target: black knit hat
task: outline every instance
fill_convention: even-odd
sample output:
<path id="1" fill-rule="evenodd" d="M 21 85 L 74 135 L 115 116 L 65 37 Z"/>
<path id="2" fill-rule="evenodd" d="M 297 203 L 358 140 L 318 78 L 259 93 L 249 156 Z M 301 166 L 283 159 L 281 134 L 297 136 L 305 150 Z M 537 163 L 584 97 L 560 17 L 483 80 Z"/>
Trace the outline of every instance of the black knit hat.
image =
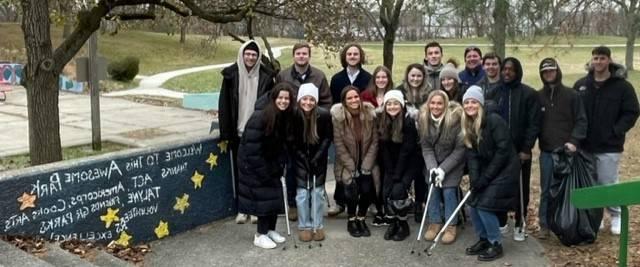
<path id="1" fill-rule="evenodd" d="M 254 42 L 249 42 L 251 43 L 247 44 L 243 50 L 243 54 L 246 50 L 252 50 L 256 52 L 257 53 L 259 53 L 259 49 L 258 45 Z"/>

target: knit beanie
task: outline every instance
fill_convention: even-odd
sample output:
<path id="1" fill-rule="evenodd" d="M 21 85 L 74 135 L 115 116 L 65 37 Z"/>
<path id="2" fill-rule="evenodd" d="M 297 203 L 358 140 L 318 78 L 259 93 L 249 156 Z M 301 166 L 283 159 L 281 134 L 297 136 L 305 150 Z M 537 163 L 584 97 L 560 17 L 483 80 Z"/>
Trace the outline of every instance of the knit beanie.
<path id="1" fill-rule="evenodd" d="M 440 80 L 446 77 L 447 78 L 451 78 L 456 80 L 459 82 L 460 82 L 459 75 L 458 77 L 458 72 L 455 66 L 451 63 L 446 63 L 440 72 L 439 77 Z"/>
<path id="2" fill-rule="evenodd" d="M 484 106 L 484 97 L 482 91 L 482 89 L 478 86 L 474 85 L 470 87 L 469 87 L 463 96 L 463 103 L 468 99 L 473 99 L 477 100 L 480 104 Z"/>
<path id="3" fill-rule="evenodd" d="M 314 98 L 317 103 L 318 99 L 318 88 L 312 83 L 305 83 L 300 86 L 298 92 L 297 97 L 297 101 L 295 102 L 299 102 L 304 96 L 310 96 Z"/>
<path id="4" fill-rule="evenodd" d="M 243 54 L 245 50 L 252 50 L 259 54 L 259 48 L 255 41 L 250 41 L 245 47 L 243 50 Z"/>
<path id="5" fill-rule="evenodd" d="M 391 100 L 395 100 L 399 102 L 403 108 L 405 105 L 405 101 L 403 93 L 399 90 L 397 90 L 393 89 L 395 90 L 390 90 L 386 93 L 385 94 L 383 100 L 384 105 L 386 105 L 387 101 Z"/>

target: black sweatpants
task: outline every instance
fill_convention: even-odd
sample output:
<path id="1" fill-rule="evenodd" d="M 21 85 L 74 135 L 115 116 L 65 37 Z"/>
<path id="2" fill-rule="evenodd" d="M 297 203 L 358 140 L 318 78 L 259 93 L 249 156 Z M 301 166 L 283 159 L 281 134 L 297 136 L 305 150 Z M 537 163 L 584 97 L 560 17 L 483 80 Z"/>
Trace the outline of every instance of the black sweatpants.
<path id="1" fill-rule="evenodd" d="M 347 213 L 349 218 L 356 216 L 356 209 L 357 211 L 357 217 L 365 217 L 367 213 L 368 208 L 375 199 L 376 198 L 375 189 L 372 176 L 370 175 L 362 175 L 359 177 L 354 179 L 351 183 L 356 183 L 358 193 L 356 198 L 351 199 L 347 199 Z"/>
<path id="2" fill-rule="evenodd" d="M 276 223 L 277 219 L 277 215 L 269 215 L 267 216 L 258 216 L 257 228 L 257 232 L 260 234 L 267 234 L 269 230 L 275 230 Z"/>

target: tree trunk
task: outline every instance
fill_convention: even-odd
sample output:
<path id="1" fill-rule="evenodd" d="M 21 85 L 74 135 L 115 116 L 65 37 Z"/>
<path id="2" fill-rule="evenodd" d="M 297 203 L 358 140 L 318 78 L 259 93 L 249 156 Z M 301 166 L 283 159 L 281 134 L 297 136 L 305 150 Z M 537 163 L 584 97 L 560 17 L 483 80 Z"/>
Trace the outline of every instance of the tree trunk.
<path id="1" fill-rule="evenodd" d="M 188 24 L 188 17 L 183 17 L 182 19 L 181 17 L 180 30 L 180 39 L 179 43 L 183 45 L 186 41 L 186 35 Z"/>
<path id="2" fill-rule="evenodd" d="M 633 29 L 631 30 L 627 30 L 626 38 L 626 46 L 625 61 L 625 65 L 628 71 L 630 71 L 634 70 L 633 61 L 634 49 L 635 41 L 637 34 L 637 29 Z"/>
<path id="3" fill-rule="evenodd" d="M 394 56 L 393 51 L 395 39 L 395 31 L 390 31 L 389 29 L 385 29 L 385 34 L 383 44 L 383 65 L 385 66 L 391 71 L 393 70 L 393 66 Z"/>
<path id="4" fill-rule="evenodd" d="M 506 57 L 505 56 L 505 51 L 506 29 L 507 19 L 509 4 L 508 0 L 496 0 L 493 15 L 494 21 L 493 30 L 493 34 L 491 36 L 493 47 L 495 53 L 502 58 Z"/>
<path id="5" fill-rule="evenodd" d="M 59 92 L 58 77 L 54 67 L 49 18 L 48 1 L 42 0 L 21 0 L 21 5 L 23 9 L 22 28 L 24 34 L 27 56 L 27 63 L 24 70 L 27 99 L 29 126 L 29 147 L 31 164 L 35 165 L 62 160 L 60 133 L 58 101 Z"/>
<path id="6" fill-rule="evenodd" d="M 62 38 L 65 39 L 70 35 L 72 28 L 72 23 L 67 19 L 66 18 L 63 27 L 63 29 Z"/>

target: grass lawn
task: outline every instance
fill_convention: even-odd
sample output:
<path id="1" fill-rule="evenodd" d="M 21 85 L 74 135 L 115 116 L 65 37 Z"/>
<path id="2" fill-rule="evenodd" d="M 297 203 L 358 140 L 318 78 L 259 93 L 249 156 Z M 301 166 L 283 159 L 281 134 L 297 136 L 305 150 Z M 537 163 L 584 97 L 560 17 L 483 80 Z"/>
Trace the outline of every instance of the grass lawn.
<path id="1" fill-rule="evenodd" d="M 63 160 L 75 159 L 85 157 L 107 153 L 117 151 L 124 150 L 130 148 L 129 146 L 121 144 L 109 142 L 102 142 L 102 151 L 93 151 L 91 144 L 71 147 L 63 148 Z M 0 171 L 4 171 L 9 170 L 25 168 L 30 166 L 29 154 L 24 155 L 19 155 L 1 158 L 0 159 Z"/>
<path id="2" fill-rule="evenodd" d="M 525 75 L 523 81 L 527 84 L 537 89 L 542 86 L 538 72 L 538 64 L 544 57 L 554 57 L 558 59 L 564 76 L 564 83 L 568 86 L 572 86 L 575 81 L 586 74 L 584 67 L 585 63 L 590 59 L 591 48 L 541 48 L 520 47 L 516 48 L 507 48 L 507 55 L 517 57 L 523 65 Z M 221 85 L 221 75 L 219 69 L 189 74 L 174 78 L 165 83 L 162 87 L 187 92 L 213 92 L 218 91 Z M 423 46 L 418 46 L 395 47 L 395 54 L 393 77 L 396 85 L 401 84 L 406 66 L 423 60 Z M 319 49 L 313 49 L 312 54 L 312 64 L 324 71 L 328 79 L 340 70 L 339 60 L 331 55 L 326 55 Z M 382 48 L 380 44 L 364 43 L 364 47 L 367 58 L 367 63 L 364 67 L 370 72 L 377 66 L 382 64 Z M 444 46 L 444 62 L 452 57 L 459 63 L 459 69 L 463 68 L 462 58 L 464 47 L 450 46 Z M 618 62 L 623 62 L 625 49 L 621 47 L 612 49 L 612 58 Z M 629 72 L 629 79 L 636 88 L 640 90 L 640 71 Z M 283 67 L 292 65 L 292 57 L 288 51 L 283 51 L 283 55 L 279 59 Z M 576 40 L 585 43 L 590 40 L 595 42 L 593 46 L 600 44 L 595 41 L 604 39 L 595 37 Z M 636 49 L 636 58 L 640 58 L 640 49 Z M 617 37 L 613 39 L 618 43 L 623 39 Z M 640 68 L 640 61 L 636 61 L 636 68 Z"/>

